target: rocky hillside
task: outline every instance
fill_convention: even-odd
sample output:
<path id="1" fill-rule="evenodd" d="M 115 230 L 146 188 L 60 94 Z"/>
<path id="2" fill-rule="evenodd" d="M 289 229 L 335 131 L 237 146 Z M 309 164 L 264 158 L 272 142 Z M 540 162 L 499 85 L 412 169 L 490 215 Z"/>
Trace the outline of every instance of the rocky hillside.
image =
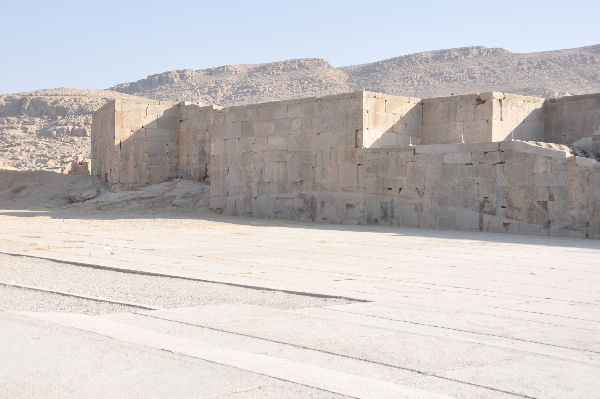
<path id="1" fill-rule="evenodd" d="M 390 59 L 373 63 L 341 68 L 349 77 L 352 87 L 392 93 L 409 95 L 421 98 L 492 91 L 498 91 L 542 97 L 555 97 L 570 94 L 580 94 L 600 92 L 600 45 L 596 45 L 574 49 L 519 54 L 496 48 L 474 47 L 425 52 Z"/>
<path id="2" fill-rule="evenodd" d="M 234 105 L 263 102 L 272 100 L 316 96 L 352 91 L 352 87 L 348 82 L 348 75 L 340 69 L 334 67 L 324 60 L 318 59 L 298 59 L 257 65 L 233 65 L 201 70 L 182 70 L 153 75 L 136 82 L 120 84 L 109 89 L 121 92 L 156 99 L 183 100 L 194 101 L 209 104 Z"/>
<path id="3" fill-rule="evenodd" d="M 186 100 L 225 105 L 233 105 L 306 96 L 330 94 L 347 91 L 368 90 L 423 98 L 448 95 L 490 91 L 501 91 L 545 97 L 600 92 L 600 45 L 572 49 L 520 54 L 497 48 L 473 47 L 423 52 L 367 64 L 336 68 L 321 59 L 302 59 L 255 65 L 240 65 L 198 70 L 182 70 L 153 75 L 136 82 L 120 84 L 110 89 L 119 92 L 163 100 Z"/>
<path id="4" fill-rule="evenodd" d="M 234 65 L 198 70 L 181 70 L 152 75 L 135 82 L 119 84 L 107 90 L 87 90 L 57 89 L 5 95 L 0 95 L 0 165 L 22 169 L 58 169 L 78 156 L 89 157 L 89 137 L 92 112 L 109 99 L 126 97 L 132 95 L 163 100 L 183 100 L 227 106 L 310 96 L 318 96 L 365 89 L 393 94 L 427 97 L 490 91 L 501 91 L 547 97 L 600 92 L 600 44 L 581 48 L 520 54 L 497 48 L 473 47 L 423 52 L 367 64 L 336 68 L 322 59 L 301 59 L 254 65 Z"/>
<path id="5" fill-rule="evenodd" d="M 78 157 L 89 158 L 91 121 L 93 111 L 111 99 L 118 98 L 132 98 L 133 96 L 112 91 L 94 90 L 54 89 L 4 95 L 0 95 L 0 167 L 24 170 L 39 169 L 59 170 Z"/>

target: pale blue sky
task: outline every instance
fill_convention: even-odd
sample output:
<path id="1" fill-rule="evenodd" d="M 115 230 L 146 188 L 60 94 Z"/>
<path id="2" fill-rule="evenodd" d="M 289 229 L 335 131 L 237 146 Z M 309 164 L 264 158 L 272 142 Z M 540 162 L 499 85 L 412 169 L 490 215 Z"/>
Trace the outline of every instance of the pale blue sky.
<path id="1" fill-rule="evenodd" d="M 185 68 L 197 69 L 228 64 L 268 62 L 293 58 L 312 57 L 324 58 L 336 66 L 364 63 L 421 51 L 475 45 L 502 47 L 514 52 L 525 52 L 577 47 L 600 43 L 600 1 L 515 1 L 511 0 L 449 1 L 307 1 L 176 1 L 168 0 L 122 1 L 105 0 L 53 1 L 0 0 L 0 53 L 0 93 L 5 93 L 55 87 L 90 88 L 106 88 L 118 83 L 141 79 L 150 74 Z"/>

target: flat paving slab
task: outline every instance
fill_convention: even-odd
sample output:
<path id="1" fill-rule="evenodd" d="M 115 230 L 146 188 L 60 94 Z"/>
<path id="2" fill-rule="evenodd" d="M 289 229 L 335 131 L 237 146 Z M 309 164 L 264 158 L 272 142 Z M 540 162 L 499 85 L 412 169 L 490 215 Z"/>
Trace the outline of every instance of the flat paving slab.
<path id="1" fill-rule="evenodd" d="M 359 226 L 316 225 L 187 214 L 102 213 L 23 211 L 0 211 L 0 335 L 11 338 L 1 340 L 0 388 L 16 397 L 97 397 L 103 382 L 120 387 L 120 396 L 191 397 L 377 397 L 552 398 L 600 397 L 600 241 L 496 234 Z M 129 372 L 135 374 L 132 385 L 120 385 Z M 144 386 L 142 380 L 153 373 L 160 378 Z M 91 384 L 93 369 L 103 370 Z M 115 362 L 119 366 L 110 370 L 104 365 Z M 202 363 L 212 365 L 200 373 Z M 165 381 L 158 389 L 155 381 Z"/>

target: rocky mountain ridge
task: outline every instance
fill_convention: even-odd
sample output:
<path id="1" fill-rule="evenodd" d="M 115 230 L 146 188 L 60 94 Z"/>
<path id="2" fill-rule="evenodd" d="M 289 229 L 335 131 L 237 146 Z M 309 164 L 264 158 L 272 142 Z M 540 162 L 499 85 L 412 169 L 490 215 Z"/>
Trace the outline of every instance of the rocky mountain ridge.
<path id="1" fill-rule="evenodd" d="M 364 90 L 425 98 L 430 97 L 491 91 L 499 91 L 544 97 L 600 92 L 600 45 L 579 48 L 531 53 L 512 53 L 504 49 L 478 46 L 422 52 L 366 64 L 341 67 L 335 67 L 325 60 L 314 58 L 297 59 L 261 64 L 232 65 L 196 70 L 187 69 L 154 74 L 138 81 L 119 84 L 107 90 L 56 89 L 0 95 L 0 166 L 19 169 L 58 169 L 80 156 L 89 157 L 89 138 L 92 112 L 110 99 L 137 96 L 162 100 L 189 101 L 226 106 Z"/>
<path id="2" fill-rule="evenodd" d="M 581 48 L 531 53 L 512 53 L 502 48 L 470 47 L 422 52 L 366 64 L 336 68 L 323 59 L 298 59 L 265 64 L 224 66 L 210 69 L 173 71 L 152 75 L 139 81 L 117 85 L 109 89 L 124 93 L 163 100 L 189 100 L 226 106 L 306 96 L 317 96 L 348 91 L 366 90 L 424 98 L 477 92 L 498 91 L 544 97 L 555 97 L 570 94 L 582 94 L 600 91 L 600 44 Z"/>

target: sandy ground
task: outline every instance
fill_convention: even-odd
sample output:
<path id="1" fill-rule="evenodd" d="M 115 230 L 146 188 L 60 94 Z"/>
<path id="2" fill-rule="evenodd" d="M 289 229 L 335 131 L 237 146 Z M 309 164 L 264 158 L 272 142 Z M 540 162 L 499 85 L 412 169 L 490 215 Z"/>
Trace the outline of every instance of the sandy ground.
<path id="1" fill-rule="evenodd" d="M 11 397 L 146 397 L 204 397 L 233 398 L 268 397 L 339 397 L 598 398 L 600 367 L 600 241 L 362 226 L 313 225 L 223 217 L 186 210 L 145 213 L 131 210 L 111 211 L 69 208 L 56 210 L 0 210 L 0 354 L 0 389 Z"/>

